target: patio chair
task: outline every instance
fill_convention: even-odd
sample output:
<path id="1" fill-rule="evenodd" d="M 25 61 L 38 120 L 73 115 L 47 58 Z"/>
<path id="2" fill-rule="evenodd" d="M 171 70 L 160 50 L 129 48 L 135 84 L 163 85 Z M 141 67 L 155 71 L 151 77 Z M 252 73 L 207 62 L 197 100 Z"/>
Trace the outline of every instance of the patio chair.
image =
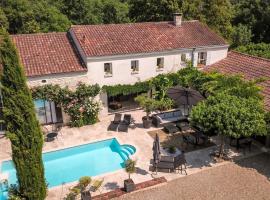
<path id="1" fill-rule="evenodd" d="M 154 169 L 156 167 L 158 169 L 162 169 L 165 170 L 163 169 L 170 171 L 168 172 L 173 172 L 175 170 L 174 163 L 172 162 L 159 162 L 155 165 Z"/>
<path id="2" fill-rule="evenodd" d="M 100 194 L 102 192 L 101 188 L 102 190 L 102 185 L 104 181 L 104 178 L 103 178 L 99 180 L 93 180 L 91 184 L 90 191 L 94 192 L 99 191 Z"/>
<path id="3" fill-rule="evenodd" d="M 187 163 L 185 158 L 185 154 L 183 153 L 179 155 L 174 158 L 174 166 L 175 170 L 177 170 L 181 172 L 181 174 L 184 170 L 187 176 L 186 168 L 187 170 L 186 163 Z"/>
<path id="4" fill-rule="evenodd" d="M 119 113 L 115 113 L 114 120 L 112 121 L 111 122 L 107 129 L 109 131 L 117 131 L 118 129 L 118 127 L 121 121 L 122 116 L 123 115 Z"/>

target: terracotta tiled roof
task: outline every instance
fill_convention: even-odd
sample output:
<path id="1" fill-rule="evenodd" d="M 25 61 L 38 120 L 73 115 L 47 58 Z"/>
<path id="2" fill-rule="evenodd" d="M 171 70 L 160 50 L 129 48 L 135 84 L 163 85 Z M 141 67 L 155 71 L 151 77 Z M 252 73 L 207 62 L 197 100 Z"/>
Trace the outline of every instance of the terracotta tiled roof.
<path id="1" fill-rule="evenodd" d="M 72 26 L 70 30 L 73 32 L 86 56 L 90 57 L 93 56 L 101 56 L 116 55 L 140 53 L 158 52 L 182 48 L 190 48 L 204 46 L 226 45 L 225 40 L 212 31 L 205 25 L 197 21 L 188 21 L 182 22 L 182 26 L 175 26 L 170 22 L 147 22 L 143 23 L 121 24 L 97 25 L 80 25 Z"/>
<path id="2" fill-rule="evenodd" d="M 45 34 L 33 34 L 13 35 L 12 38 L 18 50 L 20 58 L 25 70 L 27 76 L 36 76 L 52 74 L 61 73 L 86 71 L 86 70 L 77 51 L 74 47 L 72 41 L 67 33 L 47 33 Z"/>
<path id="3" fill-rule="evenodd" d="M 266 59 L 241 53 L 233 51 L 231 51 L 230 53 L 229 51 L 227 58 L 224 59 L 206 68 L 205 71 L 211 71 L 215 70 L 226 74 L 240 74 L 244 76 L 246 79 L 252 80 L 250 79 L 266 78 L 267 80 L 260 84 L 263 88 L 263 89 L 262 93 L 265 98 L 265 105 L 268 110 L 270 110 L 270 59 Z"/>

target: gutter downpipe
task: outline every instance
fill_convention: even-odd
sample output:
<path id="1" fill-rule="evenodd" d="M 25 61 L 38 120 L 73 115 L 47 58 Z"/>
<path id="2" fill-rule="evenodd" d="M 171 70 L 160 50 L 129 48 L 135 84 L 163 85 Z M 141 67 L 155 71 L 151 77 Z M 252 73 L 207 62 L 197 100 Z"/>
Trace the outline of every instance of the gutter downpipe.
<path id="1" fill-rule="evenodd" d="M 196 48 L 193 48 L 192 53 L 192 60 L 191 58 L 192 63 L 192 67 L 194 67 L 195 54 Z"/>

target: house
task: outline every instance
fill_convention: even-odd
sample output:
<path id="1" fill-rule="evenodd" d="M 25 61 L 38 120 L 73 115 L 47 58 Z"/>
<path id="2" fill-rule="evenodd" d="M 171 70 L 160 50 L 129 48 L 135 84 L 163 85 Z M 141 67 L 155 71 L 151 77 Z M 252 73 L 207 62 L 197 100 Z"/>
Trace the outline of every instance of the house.
<path id="1" fill-rule="evenodd" d="M 224 59 L 209 66 L 205 68 L 204 67 L 204 71 L 217 71 L 226 74 L 233 74 L 242 75 L 245 79 L 250 80 L 258 79 L 262 78 L 266 80 L 258 84 L 262 87 L 262 94 L 264 97 L 264 101 L 265 109 L 270 112 L 270 59 L 260 58 L 262 57 L 253 56 L 242 53 L 240 53 L 235 51 L 231 51 L 227 54 L 229 55 Z M 262 142 L 266 144 L 268 146 L 270 146 L 270 136 L 268 136 L 266 140 L 265 137 L 260 138 Z"/>
<path id="2" fill-rule="evenodd" d="M 228 48 L 229 46 L 226 41 L 206 26 L 198 21 L 182 21 L 182 15 L 175 13 L 173 21 L 167 22 L 153 22 L 122 24 L 94 25 L 80 25 L 72 26 L 67 33 L 46 33 L 17 35 L 13 35 L 12 38 L 18 50 L 20 58 L 28 78 L 28 85 L 32 87 L 45 84 L 57 84 L 74 88 L 78 82 L 83 82 L 89 84 L 109 85 L 124 84 L 133 84 L 137 82 L 144 81 L 163 73 L 168 73 L 177 71 L 185 66 L 187 59 L 191 61 L 195 67 L 203 68 L 205 66 L 211 65 L 227 57 Z M 39 100 L 35 102 L 39 119 L 42 124 L 48 124 L 64 120 L 68 120 L 64 114 L 55 106 L 54 102 L 46 102 Z M 108 103 L 111 99 L 106 93 L 102 93 L 99 98 L 102 103 L 102 110 L 100 115 L 108 115 Z"/>

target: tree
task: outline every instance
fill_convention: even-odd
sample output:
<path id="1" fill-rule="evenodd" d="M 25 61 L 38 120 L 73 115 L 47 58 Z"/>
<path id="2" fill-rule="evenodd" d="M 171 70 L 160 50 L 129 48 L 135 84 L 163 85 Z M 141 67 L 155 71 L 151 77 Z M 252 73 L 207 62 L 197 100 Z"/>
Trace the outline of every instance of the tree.
<path id="1" fill-rule="evenodd" d="M 243 80 L 241 76 L 237 75 L 230 76 L 222 74 L 217 73 L 213 73 L 208 75 L 211 77 L 208 82 L 203 83 L 203 91 L 209 95 L 214 95 L 220 92 L 235 96 L 242 98 L 252 98 L 260 100 L 262 100 L 262 95 L 260 94 L 261 88 L 256 84 L 263 81 L 263 79 L 248 81 Z"/>
<path id="2" fill-rule="evenodd" d="M 202 22 L 205 22 L 205 17 L 203 13 L 203 8 L 204 2 L 201 0 L 182 0 L 181 10 L 185 19 L 190 20 L 194 20 L 194 19 L 198 20 Z"/>
<path id="3" fill-rule="evenodd" d="M 252 33 L 251 29 L 248 28 L 248 26 L 240 24 L 238 26 L 234 27 L 232 34 L 232 47 L 238 47 L 236 46 L 246 45 L 250 43 L 252 39 Z"/>
<path id="4" fill-rule="evenodd" d="M 227 39 L 229 39 L 231 35 L 232 31 L 232 28 L 231 21 L 233 17 L 232 4 L 231 6 L 230 0 L 204 0 L 204 5 L 203 12 L 206 22 L 209 27 L 213 29 Z"/>
<path id="5" fill-rule="evenodd" d="M 247 137 L 254 135 L 267 135 L 266 126 L 264 111 L 262 103 L 260 100 L 252 98 L 241 98 L 227 94 L 223 93 L 219 93 L 214 96 L 209 96 L 207 100 L 200 102 L 197 106 L 193 107 L 191 114 L 191 123 L 202 126 L 206 134 L 211 135 L 214 133 L 221 135 L 221 143 L 219 152 L 219 156 L 223 157 L 224 141 L 225 136 L 233 137 L 238 138 L 242 136 Z"/>
<path id="6" fill-rule="evenodd" d="M 35 33 L 39 32 L 60 31 L 66 31 L 70 27 L 70 23 L 67 17 L 61 13 L 54 5 L 50 5 L 46 0 L 34 1 L 36 0 L 7 0 L 2 2 L 1 6 L 8 20 L 9 24 L 8 31 L 13 34 L 20 33 Z"/>
<path id="7" fill-rule="evenodd" d="M 157 100 L 153 99 L 149 97 L 145 94 L 144 94 L 137 96 L 135 99 L 135 101 L 139 103 L 141 107 L 145 110 L 146 114 L 146 118 L 149 120 L 151 112 L 152 112 L 157 109 Z"/>
<path id="8" fill-rule="evenodd" d="M 103 23 L 107 24 L 112 23 L 125 23 L 130 21 L 128 16 L 129 12 L 129 8 L 127 3 L 123 3 L 119 1 L 111 0 L 104 0 L 103 3 Z"/>
<path id="9" fill-rule="evenodd" d="M 15 47 L 7 33 L 1 29 L 1 35 L 0 39 L 2 42 L 0 49 L 0 58 L 3 68 L 3 73 L 0 80 L 2 85 L 3 105 L 4 105 L 3 112 L 4 120 L 6 124 L 6 136 L 10 139 L 12 148 L 12 159 L 15 165 L 19 187 L 19 194 L 24 198 L 30 200 L 43 200 L 46 196 L 46 187 L 44 175 L 44 169 L 42 159 L 42 154 L 43 136 L 35 114 L 34 107 L 30 91 L 26 84 L 26 79 Z"/>
<path id="10" fill-rule="evenodd" d="M 270 59 L 270 44 L 263 43 L 253 44 L 255 43 L 250 43 L 250 44 L 243 46 L 239 46 L 239 47 L 235 49 L 240 52 L 245 53 L 252 55 L 261 57 Z"/>
<path id="11" fill-rule="evenodd" d="M 113 23 L 122 23 L 129 22 L 128 13 L 129 9 L 128 8 L 128 4 L 120 1 L 121 0 L 63 0 L 61 5 L 64 5 L 60 9 L 69 19 L 73 24 L 97 24 L 106 23 L 104 24 Z M 80 12 L 77 11 L 80 10 Z"/>
<path id="12" fill-rule="evenodd" d="M 133 21 L 139 22 L 148 21 L 166 21 L 164 20 L 171 21 L 172 19 L 172 13 L 180 11 L 179 6 L 180 1 L 174 0 L 159 0 L 161 1 L 153 0 L 129 0 L 130 10 L 130 19 Z"/>
<path id="13" fill-rule="evenodd" d="M 269 43 L 270 41 L 270 4 L 269 0 L 255 0 L 257 1 L 251 0 L 234 0 L 234 6 L 236 13 L 232 23 L 235 25 L 242 24 L 247 26 L 251 28 L 253 36 L 252 41 L 253 42 L 257 43 L 264 42 Z"/>
<path id="14" fill-rule="evenodd" d="M 0 28 L 2 28 L 7 29 L 9 24 L 8 21 L 8 20 L 5 14 L 1 8 L 0 9 Z"/>
<path id="15" fill-rule="evenodd" d="M 129 180 L 130 178 L 130 176 L 131 174 L 136 172 L 136 161 L 131 159 L 127 159 L 129 160 L 126 160 L 125 165 L 125 169 L 129 176 Z"/>

